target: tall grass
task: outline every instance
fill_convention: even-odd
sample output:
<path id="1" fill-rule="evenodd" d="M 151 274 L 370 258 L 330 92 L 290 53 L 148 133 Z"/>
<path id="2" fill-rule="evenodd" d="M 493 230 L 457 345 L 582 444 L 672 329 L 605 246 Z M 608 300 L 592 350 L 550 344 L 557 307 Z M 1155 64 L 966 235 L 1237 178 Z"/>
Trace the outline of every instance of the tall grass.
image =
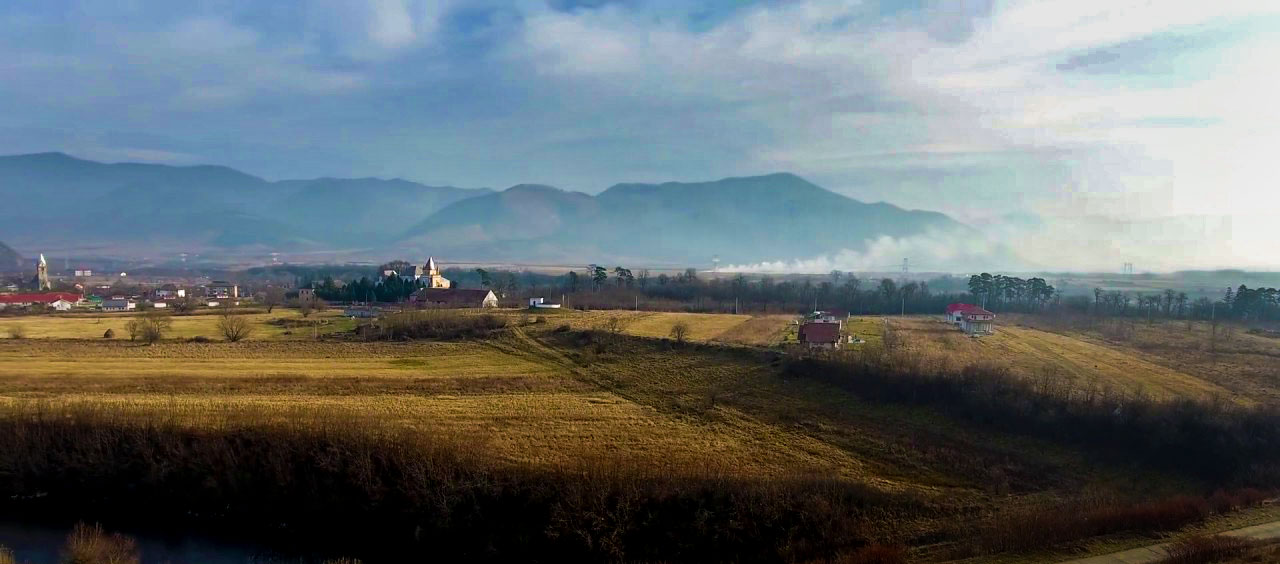
<path id="1" fill-rule="evenodd" d="M 1269 497 L 1264 491 L 1252 489 L 1244 489 L 1232 492 L 1218 491 L 1208 498 L 1184 495 L 1164 499 L 1128 502 L 1106 498 L 1080 499 L 1064 505 L 1035 507 L 1004 511 L 970 529 L 974 532 L 969 547 L 978 553 L 1015 552 L 1041 549 L 1080 540 L 1119 533 L 1145 534 L 1174 531 L 1214 515 L 1260 503 Z"/>
<path id="2" fill-rule="evenodd" d="M 299 425 L 240 419 L 190 426 L 163 416 L 127 416 L 89 407 L 26 406 L 0 414 L 0 499 L 38 498 L 23 509 L 71 511 L 122 518 L 159 520 L 188 519 L 193 526 L 225 527 L 322 550 L 359 556 L 369 562 L 424 558 L 555 558 L 564 560 L 789 561 L 824 558 L 855 551 L 869 542 L 863 525 L 867 514 L 929 512 L 919 500 L 843 480 L 816 478 L 761 480 L 715 475 L 664 475 L 600 461 L 576 467 L 534 467 L 489 461 L 463 438 L 444 438 L 426 433 L 319 418 Z"/>
<path id="3" fill-rule="evenodd" d="M 1252 549 L 1262 544 L 1252 539 L 1217 535 L 1209 536 L 1197 535 L 1180 539 L 1172 543 L 1167 549 L 1168 556 L 1156 564 L 1210 564 L 1244 556 Z"/>
<path id="4" fill-rule="evenodd" d="M 99 524 L 91 526 L 81 523 L 76 525 L 68 537 L 62 556 L 62 564 L 139 564 L 140 558 L 136 543 L 132 538 L 119 534 L 107 534 Z"/>

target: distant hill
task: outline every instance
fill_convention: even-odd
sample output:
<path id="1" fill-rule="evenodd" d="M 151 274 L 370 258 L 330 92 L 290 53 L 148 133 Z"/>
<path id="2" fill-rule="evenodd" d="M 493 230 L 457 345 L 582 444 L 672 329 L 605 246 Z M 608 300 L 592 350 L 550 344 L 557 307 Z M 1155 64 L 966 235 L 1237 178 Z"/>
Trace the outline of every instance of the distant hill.
<path id="1" fill-rule="evenodd" d="M 129 163 L 107 164 L 80 159 L 59 152 L 0 157 L 0 197 L 11 204 L 0 209 L 0 237 L 26 245 L 62 246 L 91 244 L 98 248 L 151 248 L 256 247 L 277 250 L 344 247 L 357 248 L 383 244 L 409 226 L 452 202 L 491 191 L 427 186 L 403 180 L 333 179 L 270 181 L 222 166 L 173 166 Z"/>
<path id="2" fill-rule="evenodd" d="M 885 203 L 865 203 L 828 191 L 793 174 L 784 173 L 697 183 L 618 184 L 595 196 L 543 186 L 519 185 L 500 193 L 474 198 L 445 207 L 405 233 L 405 244 L 450 250 L 450 254 L 518 258 L 523 252 L 544 256 L 549 248 L 576 257 L 599 255 L 669 261 L 707 262 L 713 255 L 730 262 L 797 259 L 865 247 L 866 241 L 883 236 L 905 237 L 933 231 L 968 232 L 968 228 L 940 213 L 905 210 Z"/>
<path id="3" fill-rule="evenodd" d="M 854 200 L 787 173 L 695 183 L 618 184 L 594 196 L 543 185 L 521 184 L 502 191 L 424 185 L 404 180 L 328 178 L 270 181 L 222 166 L 174 166 L 130 163 L 103 164 L 56 152 L 0 157 L 0 198 L 10 204 L 0 208 L 0 238 L 25 248 L 93 249 L 89 253 L 109 255 L 215 251 L 222 256 L 279 251 L 413 256 L 431 254 L 476 260 L 551 261 L 573 264 L 584 261 L 661 262 L 704 265 L 715 255 L 727 263 L 792 260 L 866 249 L 870 241 L 930 234 L 974 234 L 972 230 L 942 214 Z"/>
<path id="4" fill-rule="evenodd" d="M 21 271 L 23 264 L 23 258 L 13 249 L 4 243 L 0 241 L 0 272 Z"/>

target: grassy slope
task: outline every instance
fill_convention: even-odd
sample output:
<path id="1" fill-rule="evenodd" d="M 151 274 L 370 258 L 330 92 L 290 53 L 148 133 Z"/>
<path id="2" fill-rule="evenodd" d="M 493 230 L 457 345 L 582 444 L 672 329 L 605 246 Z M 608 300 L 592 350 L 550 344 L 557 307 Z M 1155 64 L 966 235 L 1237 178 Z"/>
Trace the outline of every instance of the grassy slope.
<path id="1" fill-rule="evenodd" d="M 1156 321 L 1150 324 L 1139 320 L 1128 325 L 1133 334 L 1117 334 L 1103 325 L 1094 325 L 1083 319 L 1061 321 L 1029 316 L 1013 316 L 1017 323 L 1049 331 L 1142 358 L 1152 363 L 1185 373 L 1229 391 L 1231 395 L 1248 398 L 1257 402 L 1275 404 L 1280 403 L 1280 355 L 1280 339 L 1248 334 L 1240 328 L 1220 326 L 1215 340 L 1213 327 L 1206 322 Z"/>
<path id="2" fill-rule="evenodd" d="M 1000 324 L 995 335 L 974 339 L 968 338 L 952 327 L 933 317 L 909 317 L 905 319 L 890 319 L 891 326 L 901 332 L 906 346 L 935 362 L 957 369 L 974 362 L 993 362 L 1006 364 L 1017 373 L 1036 378 L 1064 379 L 1080 386 L 1110 387 L 1160 398 L 1179 397 L 1207 398 L 1215 395 L 1230 396 L 1230 391 L 1212 382 L 1167 365 L 1153 361 L 1140 354 L 1103 345 L 1092 341 L 1009 324 Z"/>

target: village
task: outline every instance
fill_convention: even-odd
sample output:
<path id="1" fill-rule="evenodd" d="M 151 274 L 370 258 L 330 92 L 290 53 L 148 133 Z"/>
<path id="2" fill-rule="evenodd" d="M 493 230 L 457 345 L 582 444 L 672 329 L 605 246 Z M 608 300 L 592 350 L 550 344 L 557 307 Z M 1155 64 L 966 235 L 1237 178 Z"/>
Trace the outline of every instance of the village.
<path id="1" fill-rule="evenodd" d="M 341 307 L 341 316 L 356 319 L 371 319 L 395 312 L 418 309 L 459 309 L 516 308 L 524 306 L 533 311 L 555 311 L 563 306 L 540 296 L 526 297 L 523 302 L 487 288 L 460 288 L 444 274 L 433 256 L 421 264 L 405 264 L 398 269 L 383 269 L 378 284 L 405 284 L 412 291 L 400 302 L 381 302 L 369 300 L 329 304 L 317 294 L 319 283 L 304 284 L 299 287 L 271 284 L 247 287 L 228 280 L 150 277 L 130 277 L 125 271 L 113 276 L 96 273 L 90 269 L 75 269 L 68 275 L 50 276 L 48 262 L 42 253 L 37 260 L 33 277 L 18 276 L 0 288 L 0 314 L 117 313 L 164 311 L 181 314 L 216 308 L 220 311 L 258 306 L 314 309 L 331 306 Z M 796 316 L 791 341 L 810 351 L 834 351 L 866 342 L 848 322 L 854 316 L 844 309 L 827 309 Z M 977 337 L 994 334 L 995 314 L 981 307 L 964 303 L 950 303 L 940 319 L 968 336 Z M 334 288 L 342 289 L 342 281 L 326 281 Z"/>
<path id="2" fill-rule="evenodd" d="M 77 269 L 69 276 L 51 277 L 45 256 L 40 254 L 33 277 L 18 276 L 0 288 L 0 311 L 37 313 L 80 312 L 121 313 L 146 310 L 162 310 L 187 312 L 200 308 L 220 308 L 259 305 L 280 306 L 319 303 L 314 288 L 270 285 L 249 288 L 227 280 L 174 279 L 129 277 L 127 272 L 107 276 L 89 269 Z M 455 288 L 441 273 L 432 257 L 423 265 L 415 266 L 403 273 L 390 270 L 383 272 L 384 279 L 395 277 L 417 287 L 404 305 L 411 307 L 482 308 L 499 306 L 497 296 L 489 290 Z M 372 305 L 348 309 L 353 316 L 366 316 L 374 310 Z"/>

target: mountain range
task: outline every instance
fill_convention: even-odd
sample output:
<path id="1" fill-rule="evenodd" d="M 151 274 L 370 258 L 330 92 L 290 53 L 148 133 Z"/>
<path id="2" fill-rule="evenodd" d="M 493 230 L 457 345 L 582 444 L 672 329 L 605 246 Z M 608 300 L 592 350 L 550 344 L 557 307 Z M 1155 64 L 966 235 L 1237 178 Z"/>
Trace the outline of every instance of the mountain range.
<path id="1" fill-rule="evenodd" d="M 23 258 L 13 249 L 4 243 L 0 241 L 0 272 L 21 271 L 23 264 Z"/>
<path id="2" fill-rule="evenodd" d="M 0 209 L 0 238 L 19 248 L 56 247 L 121 256 L 130 253 L 217 250 L 228 253 L 295 252 L 364 252 L 376 256 L 412 256 L 428 253 L 464 260 L 563 260 L 575 263 L 593 260 L 707 263 L 713 255 L 734 262 L 786 260 L 864 248 L 869 242 L 885 236 L 899 238 L 932 233 L 971 233 L 970 229 L 941 213 L 904 209 L 885 203 L 864 203 L 830 191 L 789 173 L 692 183 L 617 184 L 596 195 L 525 183 L 501 191 L 425 185 L 403 180 L 329 178 L 270 181 L 222 166 L 176 166 L 130 163 L 104 164 L 54 152 L 0 157 L 0 197 L 12 204 Z"/>

